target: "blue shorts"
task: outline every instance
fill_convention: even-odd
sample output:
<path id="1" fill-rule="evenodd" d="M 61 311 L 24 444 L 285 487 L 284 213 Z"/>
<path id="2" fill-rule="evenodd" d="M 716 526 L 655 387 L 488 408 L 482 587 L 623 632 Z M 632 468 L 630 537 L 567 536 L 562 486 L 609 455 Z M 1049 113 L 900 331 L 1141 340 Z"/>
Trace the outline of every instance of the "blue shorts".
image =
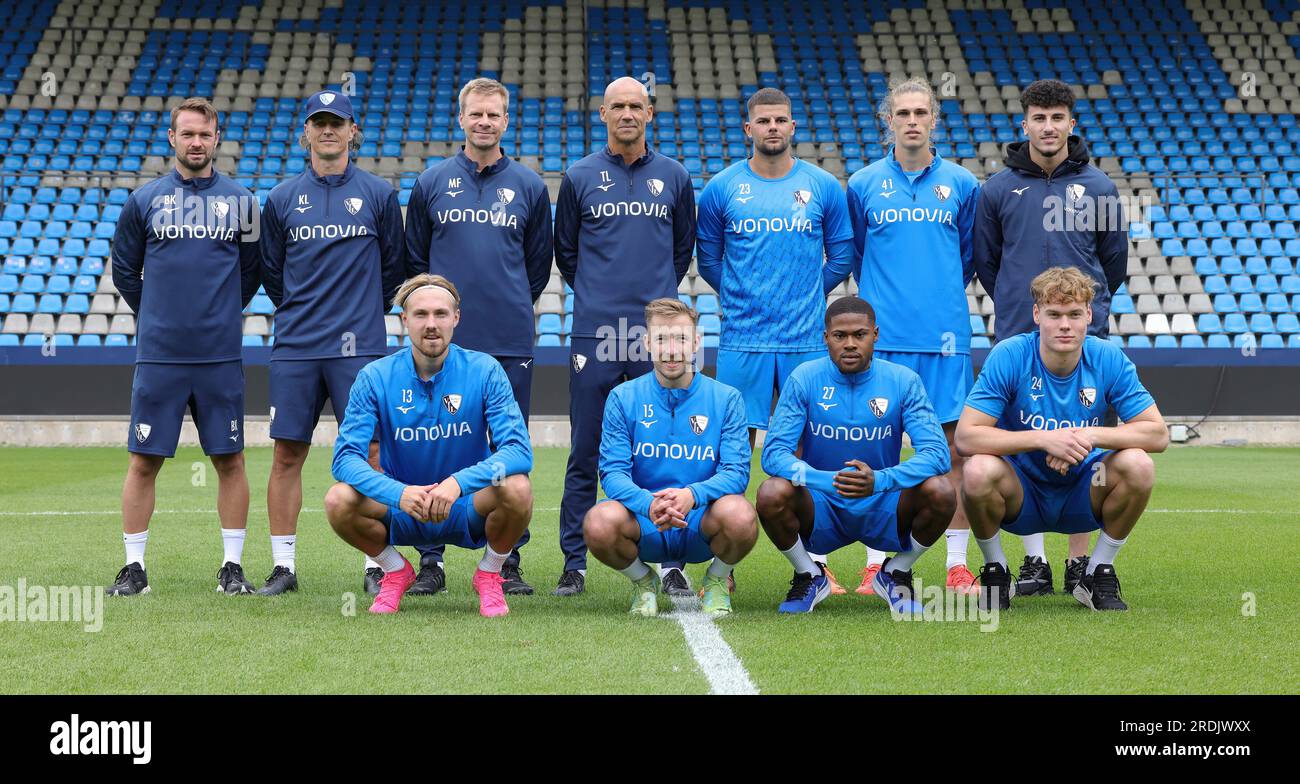
<path id="1" fill-rule="evenodd" d="M 774 388 L 779 393 L 792 371 L 803 363 L 824 357 L 826 353 L 825 349 L 809 352 L 785 353 L 727 350 L 719 349 L 717 357 L 716 380 L 740 390 L 744 403 L 748 428 L 767 430 L 772 410 Z"/>
<path id="2" fill-rule="evenodd" d="M 368 356 L 297 360 L 274 360 L 270 362 L 270 434 L 272 438 L 310 443 L 327 398 L 330 400 L 337 422 L 343 422 L 351 387 L 361 368 L 378 358 Z"/>
<path id="3" fill-rule="evenodd" d="M 707 510 L 708 506 L 692 510 L 686 516 L 687 528 L 671 528 L 662 532 L 646 517 L 639 514 L 635 515 L 640 528 L 640 537 L 637 554 L 644 563 L 699 563 L 711 560 L 714 556 L 709 545 L 709 539 L 703 535 L 700 529 L 702 519 Z"/>
<path id="4" fill-rule="evenodd" d="M 873 356 L 910 368 L 919 375 L 927 395 L 941 424 L 956 422 L 960 417 L 967 397 L 973 386 L 973 367 L 969 354 L 951 354 L 916 352 L 897 352 L 877 350 Z"/>
<path id="5" fill-rule="evenodd" d="M 135 368 L 132 390 L 130 427 L 127 446 L 129 452 L 167 457 L 174 457 L 186 409 L 194 421 L 204 453 L 208 455 L 231 454 L 243 451 L 244 379 L 242 361 L 235 360 L 219 363 L 173 364 L 138 363 Z"/>
<path id="6" fill-rule="evenodd" d="M 418 521 L 399 509 L 390 507 L 382 522 L 389 531 L 389 543 L 393 545 L 453 545 L 471 550 L 482 549 L 488 543 L 485 531 L 485 518 L 479 515 L 473 505 L 473 494 L 460 498 L 452 504 L 448 518 L 440 523 L 427 523 Z"/>
<path id="7" fill-rule="evenodd" d="M 895 552 L 910 549 L 910 537 L 900 536 L 897 508 L 901 491 L 873 494 L 867 498 L 853 501 L 851 506 L 843 498 L 828 495 L 812 488 L 806 488 L 811 495 L 814 507 L 814 529 L 807 542 L 807 550 L 824 556 L 857 541 L 878 550 Z"/>
<path id="8" fill-rule="evenodd" d="M 1090 494 L 1094 464 L 1111 453 L 1108 449 L 1086 459 L 1075 482 L 1071 485 L 1049 485 L 1032 480 L 1024 474 L 1014 461 L 1006 460 L 1015 471 L 1023 492 L 1024 502 L 1015 520 L 1003 521 L 1002 529 L 1021 536 L 1046 532 L 1069 534 L 1090 532 L 1101 528 L 1101 523 L 1093 513 Z"/>

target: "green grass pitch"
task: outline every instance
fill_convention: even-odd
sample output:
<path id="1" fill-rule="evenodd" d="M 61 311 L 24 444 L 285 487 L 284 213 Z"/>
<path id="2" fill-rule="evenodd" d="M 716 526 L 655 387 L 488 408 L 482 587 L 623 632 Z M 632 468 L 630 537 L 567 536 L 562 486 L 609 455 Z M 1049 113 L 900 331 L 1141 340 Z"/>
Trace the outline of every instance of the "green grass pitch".
<path id="1" fill-rule="evenodd" d="M 710 688 L 677 622 L 627 617 L 627 579 L 592 560 L 585 595 L 566 601 L 549 596 L 562 566 L 556 535 L 566 451 L 539 448 L 533 475 L 536 509 L 522 567 L 538 594 L 510 598 L 511 614 L 504 620 L 481 619 L 469 580 L 477 555 L 449 547 L 449 593 L 406 600 L 396 617 L 371 617 L 361 586 L 361 556 L 334 537 L 320 511 L 329 476 L 330 449 L 316 448 L 306 465 L 298 545 L 299 593 L 276 598 L 226 597 L 213 592 L 222 548 L 215 513 L 216 475 L 197 449 L 184 449 L 162 470 L 147 556 L 152 595 L 106 601 L 102 631 L 87 633 L 78 622 L 0 622 L 0 693 L 704 693 Z M 1060 592 L 1065 537 L 1048 537 L 1058 594 L 1017 600 L 991 633 L 970 622 L 897 623 L 880 599 L 853 595 L 864 550 L 852 546 L 832 555 L 829 563 L 851 593 L 829 598 L 809 616 L 777 616 L 792 571 L 765 536 L 739 570 L 734 614 L 716 626 L 762 693 L 1288 693 L 1300 679 L 1300 571 L 1300 449 L 1182 448 L 1157 456 L 1157 488 L 1148 511 L 1116 562 L 1130 613 L 1094 614 Z M 0 585 L 106 585 L 121 566 L 119 493 L 128 456 L 118 448 L 0 448 Z M 259 585 L 271 568 L 264 495 L 271 450 L 247 451 L 252 501 L 244 564 L 250 580 Z M 928 584 L 943 583 L 943 543 L 919 561 L 916 574 Z M 1017 565 L 1023 554 L 1015 536 L 1008 536 L 1007 556 Z M 756 463 L 749 498 L 763 477 Z M 981 560 L 973 542 L 968 559 L 974 568 Z"/>

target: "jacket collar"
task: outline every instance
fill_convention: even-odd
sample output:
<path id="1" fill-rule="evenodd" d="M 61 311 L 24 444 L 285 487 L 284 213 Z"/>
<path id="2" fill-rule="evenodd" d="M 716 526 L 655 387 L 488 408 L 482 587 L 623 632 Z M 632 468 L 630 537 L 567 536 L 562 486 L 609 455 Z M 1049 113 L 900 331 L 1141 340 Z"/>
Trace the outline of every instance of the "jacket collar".
<path id="1" fill-rule="evenodd" d="M 902 168 L 895 154 L 895 146 L 891 145 L 887 154 L 887 158 L 890 167 L 900 174 L 906 175 L 906 173 Z M 930 151 L 933 157 L 932 162 L 922 170 L 923 173 L 936 168 L 940 165 L 943 160 L 936 147 L 931 147 Z"/>
<path id="2" fill-rule="evenodd" d="M 667 388 L 661 384 L 656 373 L 652 369 L 649 374 L 651 377 L 650 381 L 660 399 L 672 409 L 694 395 L 701 385 L 700 378 L 702 374 L 698 371 L 694 373 L 690 385 L 684 388 Z"/>
<path id="3" fill-rule="evenodd" d="M 844 374 L 827 354 L 826 361 L 829 365 L 831 378 L 839 383 L 848 384 L 856 384 L 865 381 L 870 380 L 873 376 L 876 367 L 877 357 L 873 354 L 871 363 L 866 370 L 852 374 Z"/>
<path id="4" fill-rule="evenodd" d="M 205 190 L 215 185 L 221 176 L 217 170 L 213 168 L 211 176 L 204 178 L 197 177 L 188 179 L 182 176 L 178 170 L 173 166 L 170 173 L 172 182 L 181 187 L 192 187 L 198 190 Z"/>
<path id="5" fill-rule="evenodd" d="M 645 165 L 651 162 L 657 155 L 647 141 L 645 154 L 631 164 L 628 168 Z M 614 153 L 607 144 L 601 152 L 601 155 L 610 161 L 622 166 L 624 165 L 622 156 Z"/>
<path id="6" fill-rule="evenodd" d="M 473 176 L 485 178 L 496 174 L 506 169 L 511 161 L 510 157 L 506 154 L 503 148 L 499 148 L 502 157 L 492 164 L 484 168 L 480 174 L 478 164 L 467 156 L 463 145 L 454 158 L 459 166 Z"/>
<path id="7" fill-rule="evenodd" d="M 437 372 L 427 381 L 421 378 L 416 369 L 414 361 L 414 347 L 406 347 L 403 352 L 402 366 L 415 383 L 426 386 L 435 382 L 448 371 L 459 364 L 462 349 L 454 343 L 449 346 L 446 358 L 441 369 Z"/>
<path id="8" fill-rule="evenodd" d="M 353 163 L 349 161 L 345 170 L 342 174 L 336 175 L 321 175 L 317 174 L 312 166 L 309 158 L 307 162 L 307 166 L 304 174 L 319 184 L 337 187 L 346 183 L 354 176 L 356 169 Z"/>

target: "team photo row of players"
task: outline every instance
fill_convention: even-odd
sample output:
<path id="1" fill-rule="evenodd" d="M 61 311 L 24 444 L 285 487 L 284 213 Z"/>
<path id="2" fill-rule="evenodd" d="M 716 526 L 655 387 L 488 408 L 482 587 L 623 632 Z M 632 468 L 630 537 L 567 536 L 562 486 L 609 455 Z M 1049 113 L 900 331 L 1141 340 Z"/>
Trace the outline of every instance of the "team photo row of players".
<path id="1" fill-rule="evenodd" d="M 338 536 L 363 553 L 372 613 L 395 613 L 404 595 L 444 591 L 446 544 L 484 551 L 472 580 L 484 616 L 507 614 L 506 594 L 532 594 L 520 566 L 532 513 L 529 429 L 535 304 L 550 281 L 552 259 L 574 294 L 570 349 L 570 448 L 560 512 L 560 545 L 565 561 L 554 595 L 584 592 L 588 551 L 633 581 L 633 614 L 655 615 L 659 595 L 695 596 L 682 566 L 708 560 L 700 604 L 710 614 L 730 613 L 734 566 L 755 546 L 759 525 L 795 568 L 781 612 L 807 612 L 840 586 L 826 565 L 826 554 L 857 541 L 868 547 L 859 593 L 880 595 L 897 613 L 915 613 L 910 567 L 941 537 L 947 538 L 949 588 L 1005 609 L 1013 594 L 1052 592 L 1042 532 L 1071 533 L 1065 588 L 1092 609 L 1124 609 L 1113 559 L 1145 506 L 1155 474 L 1149 456 L 1168 441 L 1159 413 L 1123 352 L 1105 340 L 1109 296 L 1123 280 L 1127 242 L 1122 228 L 1055 229 L 1039 218 L 1055 193 L 1075 203 L 1116 192 L 1073 131 L 1073 92 L 1059 81 L 1037 81 L 1024 91 L 1026 141 L 1007 146 L 1007 167 L 984 184 L 931 146 L 939 105 L 927 82 L 896 83 L 880 110 L 893 142 L 884 158 L 852 175 L 846 193 L 832 175 L 794 156 L 790 98 L 768 87 L 750 97 L 744 127 L 754 154 L 710 178 L 697 204 L 689 174 L 645 142 L 654 109 L 643 84 L 625 77 L 608 85 L 600 110 L 609 145 L 570 166 L 560 186 L 553 222 L 546 184 L 499 147 L 509 119 L 509 92 L 490 78 L 465 84 L 459 104 L 465 147 L 419 175 L 404 216 L 394 187 L 350 162 L 361 137 L 348 95 L 326 90 L 306 101 L 302 141 L 310 166 L 270 191 L 250 233 L 222 203 L 256 198 L 213 167 L 220 118 L 205 99 L 188 99 L 171 111 L 174 170 L 130 194 L 112 244 L 114 284 L 138 318 L 137 359 L 122 506 L 126 561 L 109 594 L 148 593 L 144 556 L 158 471 L 175 450 L 187 408 L 219 476 L 218 505 L 224 548 L 217 591 L 275 595 L 298 589 L 295 551 L 304 462 L 327 398 L 340 426 L 324 513 Z M 274 565 L 264 587 L 254 590 L 241 567 L 250 495 L 243 462 L 242 311 L 261 285 L 276 307 L 269 412 L 274 451 L 266 501 Z M 723 313 L 715 380 L 698 372 L 699 315 L 676 295 L 694 256 Z M 995 302 L 998 344 L 974 382 L 965 286 L 977 274 Z M 1002 527 L 1025 537 L 1027 557 L 1014 581 L 999 542 Z M 410 346 L 389 355 L 384 318 L 397 307 Z M 766 479 L 752 504 L 745 495 L 759 430 Z M 965 563 L 971 529 L 986 562 L 978 580 Z M 826 299 L 851 274 L 863 296 Z M 419 572 L 393 545 L 415 546 Z M 904 432 L 917 453 L 900 463 Z M 1087 534 L 1102 529 L 1090 557 Z M 1102 425 L 1112 409 L 1125 424 Z"/>

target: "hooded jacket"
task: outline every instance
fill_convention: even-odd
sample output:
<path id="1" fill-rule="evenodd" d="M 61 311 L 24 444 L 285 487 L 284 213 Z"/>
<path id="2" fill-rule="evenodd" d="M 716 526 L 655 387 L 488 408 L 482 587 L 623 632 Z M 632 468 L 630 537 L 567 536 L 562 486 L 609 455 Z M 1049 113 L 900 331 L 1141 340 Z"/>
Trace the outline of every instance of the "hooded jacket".
<path id="1" fill-rule="evenodd" d="M 1072 135 L 1068 141 L 1068 157 L 1053 173 L 1046 173 L 1030 158 L 1027 140 L 1006 145 L 1005 167 L 990 177 L 981 190 L 977 205 L 974 234 L 974 268 L 984 288 L 993 297 L 995 309 L 995 334 L 998 341 L 1035 329 L 1029 285 L 1035 276 L 1052 266 L 1074 266 L 1088 272 L 1098 283 L 1089 334 L 1106 337 L 1111 296 L 1125 282 L 1127 273 L 1127 223 L 1115 184 L 1099 169 L 1089 164 L 1090 156 L 1084 140 Z"/>

